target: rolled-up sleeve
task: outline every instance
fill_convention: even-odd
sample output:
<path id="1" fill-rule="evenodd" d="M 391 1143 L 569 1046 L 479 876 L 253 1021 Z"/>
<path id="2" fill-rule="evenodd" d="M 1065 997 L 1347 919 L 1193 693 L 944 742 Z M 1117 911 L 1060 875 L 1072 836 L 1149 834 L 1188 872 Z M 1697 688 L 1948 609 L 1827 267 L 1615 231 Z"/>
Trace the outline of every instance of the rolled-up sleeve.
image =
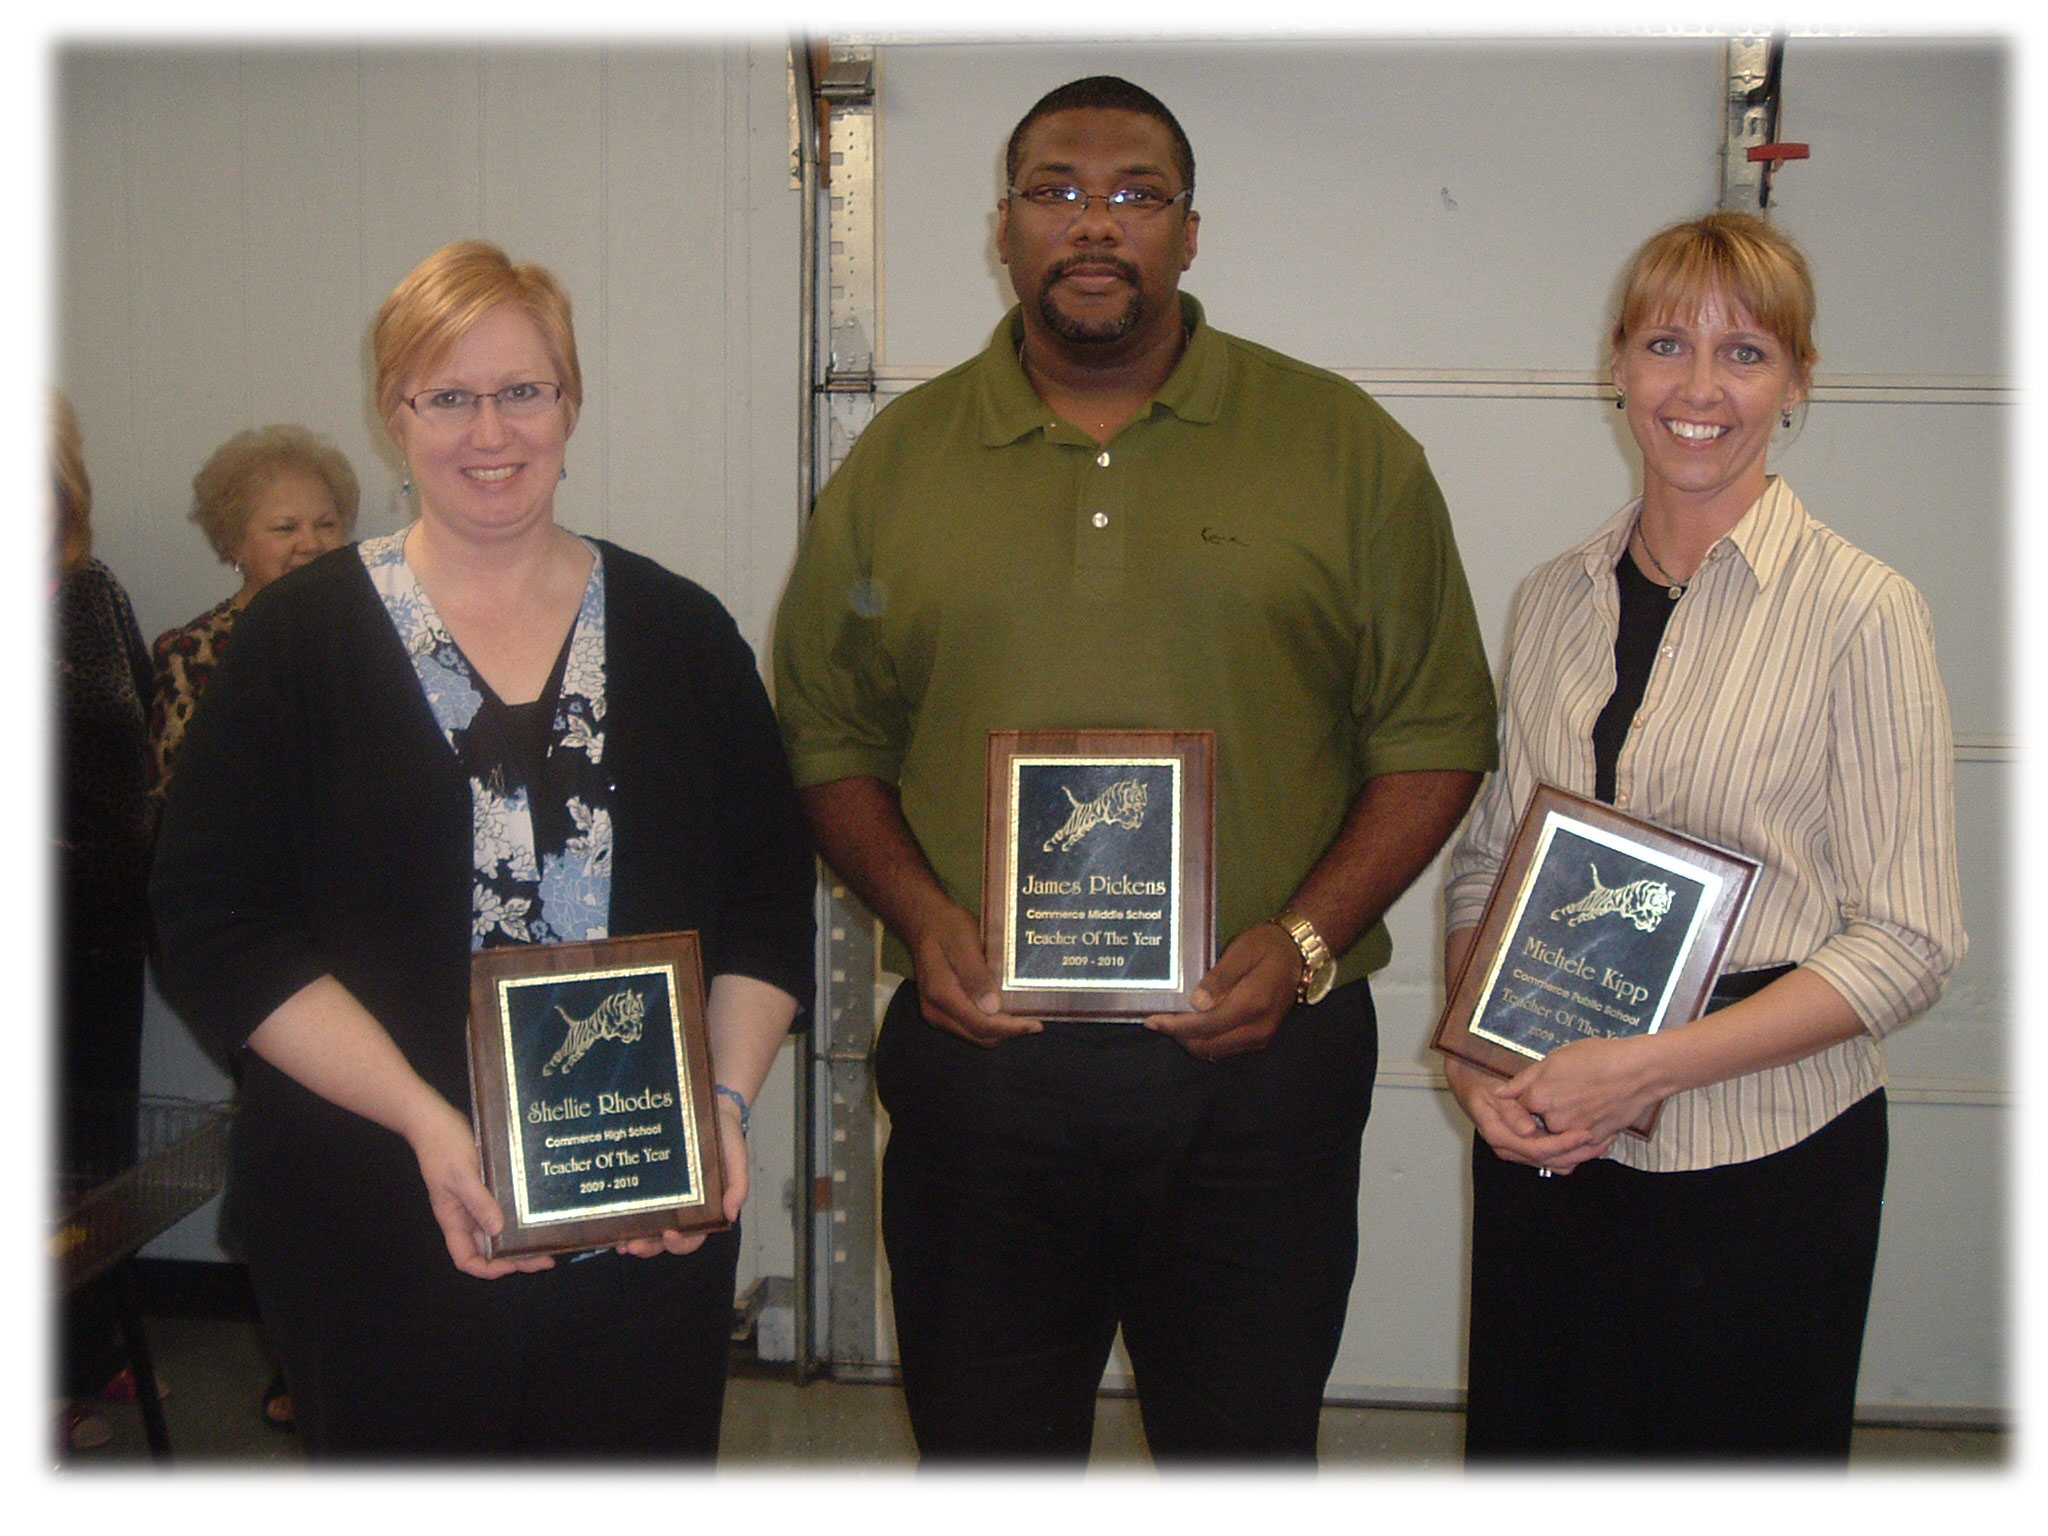
<path id="1" fill-rule="evenodd" d="M 776 707 L 794 781 L 803 787 L 849 777 L 870 777 L 896 783 L 909 734 L 909 706 L 890 678 L 879 622 L 890 595 L 878 584 L 861 549 L 858 524 L 863 488 L 870 480 L 868 460 L 878 453 L 864 437 L 821 495 L 805 532 L 793 572 L 778 611 L 773 656 Z"/>
<path id="2" fill-rule="evenodd" d="M 1843 927 L 1803 962 L 1843 994 L 1871 1034 L 1881 1036 L 1931 1006 L 1966 951 L 1955 848 L 1952 726 L 1925 601 L 1910 584 L 1897 577 L 1888 582 L 1851 636 L 1837 664 L 1831 689 L 1834 726 L 1828 782 L 1828 830 Z"/>
<path id="3" fill-rule="evenodd" d="M 1419 448 L 1412 448 L 1379 496 L 1367 538 L 1360 541 L 1355 587 L 1359 594 L 1361 638 L 1352 686 L 1352 711 L 1361 728 L 1357 751 L 1366 778 L 1402 771 L 1457 770 L 1483 773 L 1496 766 L 1495 695 L 1470 593 L 1442 495 Z"/>

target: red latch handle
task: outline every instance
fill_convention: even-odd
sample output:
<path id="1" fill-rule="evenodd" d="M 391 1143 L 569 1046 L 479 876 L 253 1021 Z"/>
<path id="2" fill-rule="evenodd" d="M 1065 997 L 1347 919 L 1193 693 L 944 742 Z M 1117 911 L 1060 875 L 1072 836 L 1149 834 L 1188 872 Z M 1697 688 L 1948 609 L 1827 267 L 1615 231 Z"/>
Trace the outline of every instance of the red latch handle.
<path id="1" fill-rule="evenodd" d="M 1747 160 L 1751 162 L 1779 162 L 1796 159 L 1810 158 L 1810 145 L 1803 143 L 1768 143 L 1750 147 L 1747 151 Z"/>

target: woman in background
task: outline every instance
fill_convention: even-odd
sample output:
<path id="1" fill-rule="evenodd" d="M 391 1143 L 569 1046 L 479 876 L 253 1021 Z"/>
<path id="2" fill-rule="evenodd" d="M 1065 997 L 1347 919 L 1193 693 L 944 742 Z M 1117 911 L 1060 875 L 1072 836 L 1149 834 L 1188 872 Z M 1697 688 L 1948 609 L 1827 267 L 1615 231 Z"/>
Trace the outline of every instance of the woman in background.
<path id="1" fill-rule="evenodd" d="M 668 1233 L 573 1257 L 484 1258 L 478 1240 L 504 1224 L 481 1175 L 471 1126 L 465 1036 L 475 949 L 695 929 L 702 939 L 729 1221 L 747 1196 L 747 1112 L 811 983 L 813 865 L 775 723 L 750 650 L 715 597 L 646 559 L 556 525 L 553 499 L 584 395 L 567 298 L 550 274 L 475 241 L 430 255 L 388 297 L 374 325 L 378 409 L 418 491 L 419 520 L 285 575 L 252 601 L 185 745 L 166 810 L 153 889 L 164 992 L 190 1024 L 247 1063 L 223 1224 L 242 1248 L 312 1456 L 651 1456 L 708 1461 L 718 1442 L 739 1236 Z"/>
<path id="2" fill-rule="evenodd" d="M 146 722 L 151 691 L 149 664 L 129 598 L 109 569 L 91 555 L 91 491 L 78 423 L 68 399 L 53 395 L 52 523 L 58 833 L 56 871 L 58 1039 L 61 1169 L 65 1182 L 81 1189 L 110 1178 L 133 1163 L 136 1153 L 144 963 L 148 947 L 146 892 L 151 830 Z M 61 1446 L 73 1450 L 104 1444 L 112 1435 L 106 1421 L 86 1411 L 78 1400 L 108 1385 L 117 1368 L 111 1276 L 65 1297 Z"/>
<path id="3" fill-rule="evenodd" d="M 299 425 L 279 424 L 240 432 L 218 447 L 193 479 L 194 502 L 190 514 L 222 562 L 232 566 L 243 580 L 234 593 L 187 624 L 159 635 L 152 647 L 157 690 L 150 718 L 150 740 L 161 798 L 168 784 L 176 754 L 202 691 L 223 656 L 236 619 L 254 595 L 275 578 L 348 541 L 357 516 L 358 483 L 348 461 L 331 443 Z"/>
<path id="4" fill-rule="evenodd" d="M 155 695 L 148 724 L 159 803 L 167 790 L 178 750 L 204 688 L 223 657 L 236 619 L 253 596 L 277 577 L 346 542 L 354 529 L 359 497 L 357 478 L 344 455 L 325 439 L 297 424 L 278 424 L 239 432 L 216 449 L 192 480 L 194 499 L 189 515 L 222 561 L 243 578 L 237 591 L 187 624 L 161 634 L 154 643 Z M 261 1395 L 259 1411 L 266 1423 L 283 1431 L 293 1428 L 293 1406 L 281 1372 L 275 1373 Z"/>
<path id="5" fill-rule="evenodd" d="M 1763 867 L 1707 1019 L 1647 1036 L 1570 1042 L 1505 1083 L 1455 1060 L 1446 1069 L 1475 1135 L 1467 1458 L 1738 1458 L 1846 1461 L 1888 1154 L 1881 1037 L 1930 1006 L 1965 950 L 1954 851 L 1951 726 L 1925 603 L 1907 580 L 1812 518 L 1765 461 L 1773 430 L 1790 427 L 1811 386 L 1815 297 L 1805 260 L 1787 238 L 1749 215 L 1719 212 L 1662 230 L 1631 261 L 1612 338 L 1612 376 L 1643 466 L 1643 494 L 1581 544 L 1532 573 L 1518 596 L 1504 669 L 1501 763 L 1448 867 L 1446 966 L 1456 977 L 1530 791 L 1542 780 L 1759 859 Z M 1650 1139 L 1617 1134 L 1661 1101 Z"/>

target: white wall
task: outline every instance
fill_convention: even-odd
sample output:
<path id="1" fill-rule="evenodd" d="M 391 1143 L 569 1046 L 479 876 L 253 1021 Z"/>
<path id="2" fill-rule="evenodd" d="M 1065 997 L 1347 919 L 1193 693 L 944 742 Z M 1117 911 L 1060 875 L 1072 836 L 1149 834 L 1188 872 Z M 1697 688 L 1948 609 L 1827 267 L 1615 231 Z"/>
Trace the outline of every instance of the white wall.
<path id="1" fill-rule="evenodd" d="M 979 349 L 1011 298 L 991 244 L 1003 142 L 1011 125 L 1046 88 L 1091 72 L 1121 73 L 1161 95 L 1181 119 L 1197 152 L 1201 254 L 1184 281 L 1218 325 L 1361 379 L 1425 445 L 1448 499 L 1485 631 L 1497 660 L 1509 594 L 1528 568 L 1587 532 L 1634 494 L 1635 461 L 1617 414 L 1597 394 L 1612 292 L 1628 253 L 1659 224 L 1712 207 L 1718 193 L 1723 45 L 1697 40 L 1553 44 L 1405 41 L 1329 45 L 901 45 L 881 50 L 878 112 L 882 377 L 899 389 Z M 1821 298 L 1819 399 L 1778 466 L 1818 516 L 1907 573 L 1929 598 L 1962 748 L 1957 776 L 1970 956 L 1941 1004 L 1890 1044 L 1894 1168 L 1861 1392 L 1866 1405 L 1994 1408 L 2006 1403 L 2007 947 L 2004 913 L 2007 777 L 2005 545 L 2009 411 L 2005 398 L 2007 61 L 1996 45 L 1792 40 L 1784 72 L 1784 134 L 1814 149 L 1779 175 L 1774 217 L 1807 249 Z M 1436 963 L 1440 881 L 1432 871 L 1394 911 L 1395 961 L 1374 980 L 1382 1033 L 1382 1072 L 1365 1148 L 1361 1261 L 1332 1395 L 1442 1400 L 1461 1386 L 1468 1135 L 1439 1083 L 1426 1043 L 1442 1001 Z"/>
<path id="2" fill-rule="evenodd" d="M 480 236 L 552 269 L 571 293 L 587 397 L 556 506 L 563 523 L 645 552 L 717 592 L 759 650 L 801 525 L 797 484 L 799 195 L 790 185 L 786 61 L 780 41 L 682 46 L 69 48 L 58 53 L 56 370 L 78 408 L 95 492 L 95 547 L 128 588 L 146 636 L 188 620 L 236 585 L 186 520 L 191 475 L 220 440 L 250 424 L 295 419 L 331 436 L 350 457 L 363 484 L 362 535 L 399 526 L 397 461 L 370 409 L 369 322 L 385 294 L 420 258 L 450 239 Z M 790 1272 L 790 1232 L 775 1206 L 790 1172 L 787 1065 L 758 1117 L 756 1143 L 779 1168 L 761 1170 L 743 1273 Z M 211 1097 L 223 1084 L 158 1002 L 145 1041 L 148 1088 Z M 156 1256 L 212 1257 L 210 1216 L 205 1212 L 149 1251 Z"/>

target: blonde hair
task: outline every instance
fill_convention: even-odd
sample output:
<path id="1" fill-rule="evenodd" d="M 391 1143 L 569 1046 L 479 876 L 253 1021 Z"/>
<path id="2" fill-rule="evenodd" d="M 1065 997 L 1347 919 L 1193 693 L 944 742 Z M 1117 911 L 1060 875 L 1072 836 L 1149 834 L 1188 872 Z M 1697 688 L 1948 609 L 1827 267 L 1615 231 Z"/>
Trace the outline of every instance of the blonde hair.
<path id="1" fill-rule="evenodd" d="M 579 411 L 583 396 L 569 298 L 551 273 L 536 265 L 513 266 L 501 248 L 471 239 L 448 244 L 426 258 L 396 286 L 379 309 L 373 331 L 379 415 L 388 422 L 401 405 L 404 382 L 439 365 L 485 313 L 502 304 L 513 304 L 533 320 L 559 373 L 562 395 Z"/>
<path id="2" fill-rule="evenodd" d="M 1806 260 L 1791 240 L 1753 214 L 1719 211 L 1671 225 L 1653 236 L 1636 252 L 1624 276 L 1621 303 L 1611 342 L 1618 351 L 1631 332 L 1696 307 L 1714 292 L 1741 306 L 1758 325 L 1786 346 L 1794 361 L 1796 378 L 1807 383 L 1818 354 L 1813 337 L 1817 301 Z"/>
<path id="3" fill-rule="evenodd" d="M 63 391 L 51 389 L 53 490 L 55 503 L 57 554 L 60 572 L 67 576 L 76 571 L 91 554 L 90 514 L 93 495 L 84 460 L 81 435 L 74 408 Z"/>
<path id="4" fill-rule="evenodd" d="M 255 504 L 280 475 L 295 471 L 309 474 L 323 484 L 341 520 L 344 540 L 353 533 L 360 496 L 357 479 L 346 457 L 327 439 L 298 424 L 276 424 L 239 432 L 216 449 L 192 480 L 194 500 L 188 516 L 203 532 L 222 563 L 232 563 Z"/>

